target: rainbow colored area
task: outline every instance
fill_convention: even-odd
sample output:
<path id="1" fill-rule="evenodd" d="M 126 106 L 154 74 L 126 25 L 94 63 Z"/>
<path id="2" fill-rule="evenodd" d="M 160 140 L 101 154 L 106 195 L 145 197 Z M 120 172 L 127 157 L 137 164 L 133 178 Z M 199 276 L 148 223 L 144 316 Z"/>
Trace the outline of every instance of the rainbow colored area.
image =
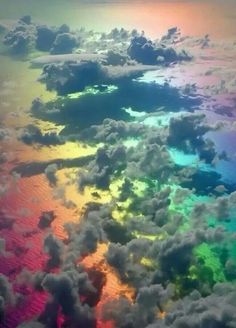
<path id="1" fill-rule="evenodd" d="M 30 5 L 26 2 L 13 12 L 11 0 L 7 5 L 0 0 L 5 11 L 0 13 L 0 64 L 2 68 L 0 74 L 0 326 L 6 328 L 96 328 L 149 328 L 166 327 L 227 328 L 236 325 L 234 310 L 236 271 L 236 230 L 235 117 L 236 74 L 235 17 L 228 17 L 235 4 L 196 3 L 192 1 L 176 3 L 137 3 L 79 4 L 72 0 L 69 6 L 64 2 L 39 5 L 48 10 L 44 18 L 38 11 L 39 4 Z M 106 24 L 103 20 L 95 26 L 91 16 L 109 17 Z M 55 10 L 58 17 L 49 18 Z M 200 19 L 192 24 L 195 15 Z M 117 25 L 111 23 L 112 14 Z M 159 16 L 159 27 L 154 25 Z M 214 10 L 212 18 L 207 15 Z"/>

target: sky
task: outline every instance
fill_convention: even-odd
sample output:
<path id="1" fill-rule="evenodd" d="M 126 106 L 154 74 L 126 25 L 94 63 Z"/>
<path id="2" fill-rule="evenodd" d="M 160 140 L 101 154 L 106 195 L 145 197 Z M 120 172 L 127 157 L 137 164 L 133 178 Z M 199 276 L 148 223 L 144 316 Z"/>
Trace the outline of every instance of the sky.
<path id="1" fill-rule="evenodd" d="M 164 33 L 166 29 L 172 26 L 177 26 L 181 28 L 185 34 L 203 35 L 207 33 L 215 37 L 222 38 L 228 38 L 233 36 L 235 23 L 235 2 L 230 0 L 224 1 L 157 1 L 124 1 L 124 3 L 119 3 L 115 1 L 111 1 L 107 4 L 97 2 L 89 1 L 85 4 L 75 0 L 63 1 L 64 0 L 46 2 L 40 1 L 40 3 L 32 0 L 21 0 L 19 3 L 13 0 L 7 1 L 1 0 L 0 4 L 2 8 L 0 12 L 0 17 L 5 18 L 16 18 L 17 14 L 22 15 L 27 12 L 33 15 L 36 19 L 49 21 L 55 24 L 62 23 L 63 18 L 70 22 L 71 26 L 76 27 L 84 26 L 88 28 L 105 31 L 112 28 L 113 25 L 128 28 L 135 28 L 143 30 L 152 37 L 157 37 Z M 46 6 L 48 10 L 45 12 L 40 9 Z M 94 13 L 98 17 L 94 21 Z"/>

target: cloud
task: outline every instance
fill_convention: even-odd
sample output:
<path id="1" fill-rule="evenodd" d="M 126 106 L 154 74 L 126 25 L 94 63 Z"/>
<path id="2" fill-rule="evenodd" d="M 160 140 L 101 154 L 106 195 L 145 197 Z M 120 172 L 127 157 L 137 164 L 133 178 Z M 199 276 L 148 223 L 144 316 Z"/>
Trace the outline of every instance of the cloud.
<path id="1" fill-rule="evenodd" d="M 125 244 L 133 238 L 131 229 L 129 229 L 124 225 L 120 223 L 112 217 L 112 213 L 113 205 L 109 204 L 102 205 L 98 203 L 86 203 L 86 210 L 83 218 L 82 218 L 85 222 L 89 222 L 95 226 L 101 231 L 104 235 L 103 240 L 108 240 L 112 242 L 117 243 Z"/>
<path id="2" fill-rule="evenodd" d="M 67 243 L 68 245 L 67 249 L 69 254 L 72 254 L 72 262 L 74 261 L 73 258 L 78 258 L 83 257 L 95 252 L 97 249 L 98 243 L 104 242 L 106 239 L 105 235 L 98 217 L 93 215 L 87 216 L 86 214 L 81 220 L 79 224 L 65 224 L 65 229 L 68 234 L 68 239 Z"/>
<path id="3" fill-rule="evenodd" d="M 117 51 L 111 50 L 110 49 L 107 53 L 107 57 L 105 61 L 104 60 L 105 65 L 120 66 L 122 66 L 126 64 L 130 63 L 130 60 L 128 56 Z"/>
<path id="4" fill-rule="evenodd" d="M 235 313 L 233 309 L 235 305 L 235 291 L 233 286 L 229 284 L 216 284 L 213 289 L 213 293 L 205 298 L 201 297 L 201 295 L 196 291 L 191 294 L 182 300 L 178 302 L 176 302 L 176 306 L 167 315 L 164 321 L 164 324 L 160 327 L 171 327 L 175 328 L 185 326 L 186 328 L 197 327 L 195 328 L 206 327 L 229 327 L 234 326 L 236 320 Z M 158 322 L 157 324 L 148 326 L 150 328 L 154 328 L 159 327 Z"/>
<path id="5" fill-rule="evenodd" d="M 105 54 L 95 53 L 86 52 L 84 53 L 64 54 L 54 55 L 45 55 L 38 57 L 35 58 L 31 60 L 32 67 L 43 67 L 44 65 L 51 64 L 59 64 L 65 62 L 80 62 L 87 61 L 104 62 L 104 61 L 109 65 L 107 61 L 107 57 Z"/>
<path id="6" fill-rule="evenodd" d="M 65 24 L 59 27 L 52 27 L 45 25 L 40 25 L 36 24 L 32 21 L 30 16 L 24 16 L 18 20 L 14 26 L 6 33 L 3 39 L 4 44 L 10 47 L 12 53 L 19 55 L 25 55 L 36 50 L 43 51 L 48 51 L 54 54 L 64 54 L 71 53 L 75 47 L 79 45 L 79 41 L 78 37 L 75 33 L 71 33 L 69 27 Z"/>
<path id="7" fill-rule="evenodd" d="M 88 306 L 82 306 L 79 299 L 76 289 L 76 286 L 71 278 L 66 273 L 62 273 L 58 275 L 54 274 L 47 274 L 42 283 L 44 289 L 50 293 L 53 297 L 53 301 L 57 304 L 61 306 L 62 312 L 67 319 L 68 323 L 73 325 L 77 324 L 82 326 L 80 327 L 89 327 L 87 328 L 95 327 L 95 320 L 91 311 Z M 59 309 L 57 306 L 57 312 Z"/>
<path id="8" fill-rule="evenodd" d="M 3 41 L 5 45 L 9 46 L 13 54 L 19 54 L 23 55 L 29 52 L 31 47 L 32 48 L 33 48 L 35 43 L 35 26 L 31 24 L 31 20 L 30 16 L 25 16 L 19 20 L 16 24 L 4 37 Z"/>
<path id="9" fill-rule="evenodd" d="M 39 218 L 38 227 L 41 229 L 49 228 L 50 227 L 52 222 L 55 220 L 56 216 L 54 213 L 54 211 L 43 211 L 40 216 Z"/>
<path id="10" fill-rule="evenodd" d="M 186 53 L 188 52 L 184 51 L 184 50 L 178 54 L 174 48 L 170 47 L 163 46 L 163 44 L 155 44 L 150 40 L 149 40 L 144 36 L 135 36 L 131 41 L 130 45 L 128 49 L 128 53 L 130 57 L 140 63 L 148 65 L 167 65 L 171 63 L 175 63 L 179 61 L 188 61 L 192 59 L 192 57 Z"/>
<path id="11" fill-rule="evenodd" d="M 50 51 L 53 54 L 61 54 L 72 53 L 74 48 L 78 45 L 76 36 L 70 33 L 62 33 L 57 35 L 52 45 L 52 47 Z"/>
<path id="12" fill-rule="evenodd" d="M 60 240 L 53 235 L 51 234 L 50 234 L 44 238 L 44 250 L 49 256 L 49 258 L 47 262 L 47 268 L 50 269 L 57 267 L 59 267 L 62 262 L 62 256 L 64 248 L 64 246 L 61 240 Z"/>
<path id="13" fill-rule="evenodd" d="M 115 120 L 108 118 L 103 121 L 101 125 L 93 125 L 89 127 L 80 133 L 77 137 L 84 139 L 85 141 L 94 140 L 98 142 L 104 142 L 113 144 L 129 137 L 134 138 L 138 135 L 140 136 L 147 132 L 148 128 L 142 124 L 122 121 L 123 120 Z"/>
<path id="14" fill-rule="evenodd" d="M 41 51 L 50 51 L 50 50 L 55 39 L 57 34 L 57 30 L 46 25 L 40 25 L 36 26 L 37 35 L 36 44 L 36 48 Z"/>
<path id="15" fill-rule="evenodd" d="M 139 69 L 135 65 L 132 69 L 128 70 L 122 78 L 121 72 L 126 72 L 126 67 L 118 67 L 117 70 L 121 76 L 117 74 L 110 81 L 114 86 L 94 86 L 94 92 L 85 92 L 79 96 L 70 96 L 60 97 L 53 101 L 45 103 L 38 99 L 34 100 L 32 104 L 31 111 L 35 117 L 60 124 L 66 125 L 66 127 L 61 133 L 61 135 L 75 134 L 86 128 L 96 125 L 101 125 L 105 118 L 120 121 L 130 121 L 132 118 L 125 109 L 130 108 L 136 112 L 144 112 L 148 113 L 160 111 L 160 108 L 165 111 L 169 111 L 178 112 L 184 110 L 192 111 L 200 106 L 202 100 L 198 97 L 189 98 L 188 95 L 183 94 L 181 89 L 174 88 L 167 83 L 163 85 L 159 85 L 156 83 L 148 83 L 132 80 L 134 71 Z M 64 92 L 72 92 L 78 89 L 83 81 L 83 73 L 82 80 L 78 80 L 75 85 L 71 82 L 76 80 L 73 75 L 68 80 L 67 77 L 58 82 L 58 86 L 55 84 L 58 79 L 57 72 L 55 77 L 46 77 L 50 86 Z M 92 81 L 88 81 L 84 70 L 84 77 L 86 85 Z M 112 67 L 113 71 L 117 67 Z M 140 69 L 140 74 L 144 70 Z M 56 73 L 59 68 L 57 66 Z M 100 82 L 105 84 L 105 81 Z"/>
<path id="16" fill-rule="evenodd" d="M 206 230 L 200 229 L 193 232 L 189 232 L 182 234 L 177 232 L 171 236 L 166 235 L 165 239 L 152 241 L 144 238 L 134 239 L 125 245 L 110 243 L 106 257 L 109 264 L 115 268 L 124 282 L 132 284 L 137 288 L 148 285 L 151 283 L 163 284 L 165 285 L 167 281 L 178 284 L 180 288 L 178 292 L 181 294 L 188 288 L 201 287 L 197 281 L 188 278 L 189 271 L 191 266 L 196 265 L 201 271 L 204 265 L 199 263 L 194 251 L 195 247 L 205 242 L 212 244 L 221 242 L 227 238 L 225 230 L 220 227 L 216 229 L 211 228 Z M 151 263 L 149 268 L 141 261 L 144 257 Z M 190 285 L 186 285 L 188 280 Z M 181 280 L 177 279 L 182 276 Z"/>
<path id="17" fill-rule="evenodd" d="M 46 167 L 45 172 L 45 174 L 51 186 L 56 186 L 57 182 L 56 171 L 57 173 L 58 168 L 57 164 L 50 164 Z"/>
<path id="18" fill-rule="evenodd" d="M 146 139 L 146 143 L 142 142 L 136 147 L 130 150 L 128 156 L 129 158 L 127 170 L 127 175 L 132 178 L 137 177 L 141 177 L 146 175 L 153 179 L 157 179 L 160 183 L 167 180 L 169 175 L 173 172 L 174 164 L 170 157 L 169 153 L 166 147 L 157 143 L 153 142 L 148 143 Z"/>
<path id="19" fill-rule="evenodd" d="M 50 132 L 43 135 L 41 131 L 37 126 L 33 125 L 28 125 L 24 130 L 20 136 L 19 139 L 28 145 L 32 145 L 32 144 L 36 143 L 47 146 L 52 145 L 58 145 L 63 144 L 63 139 L 54 132 Z"/>
<path id="20" fill-rule="evenodd" d="M 125 297 L 121 297 L 117 300 L 114 300 L 104 306 L 104 310 L 103 314 L 104 320 L 113 320 L 117 328 L 131 327 L 142 328 L 155 321 L 158 314 L 163 303 L 169 298 L 170 290 L 168 289 L 165 290 L 161 285 L 151 285 L 147 287 L 140 288 L 137 294 L 137 297 L 132 305 Z"/>
<path id="21" fill-rule="evenodd" d="M 45 83 L 48 90 L 56 90 L 59 95 L 65 95 L 71 93 L 82 91 L 89 86 L 108 84 L 116 84 L 126 80 L 126 79 L 130 80 L 142 76 L 143 72 L 156 69 L 155 67 L 142 65 L 118 66 L 109 66 L 101 65 L 99 62 L 86 60 L 87 61 L 75 62 L 66 62 L 58 64 L 48 64 L 43 67 L 43 71 L 38 81 Z"/>
<path id="22" fill-rule="evenodd" d="M 200 159 L 204 159 L 207 163 L 211 163 L 214 159 L 216 155 L 216 151 L 214 147 L 214 143 L 204 139 L 203 136 L 208 132 L 216 128 L 205 123 L 204 120 L 205 116 L 201 114 L 186 114 L 179 117 L 171 118 L 169 126 L 169 130 L 168 143 L 170 146 L 182 149 L 186 152 L 193 152 L 198 151 Z"/>
<path id="23" fill-rule="evenodd" d="M 118 146 L 107 147 L 107 146 L 99 148 L 96 153 L 95 160 L 90 162 L 87 169 L 87 172 L 79 172 L 78 183 L 79 190 L 83 190 L 85 185 L 95 185 L 99 188 L 103 189 L 107 189 L 110 183 L 110 179 L 116 170 L 121 170 L 123 165 L 125 165 L 126 161 L 126 148 L 122 145 L 116 145 Z"/>
<path id="24" fill-rule="evenodd" d="M 70 33 L 70 27 L 65 24 L 64 24 L 59 27 L 52 27 L 45 25 L 36 25 L 36 49 L 40 50 L 41 51 L 48 51 L 52 53 L 55 53 L 62 54 L 70 52 L 71 53 L 73 49 L 77 44 L 77 39 L 74 35 Z"/>

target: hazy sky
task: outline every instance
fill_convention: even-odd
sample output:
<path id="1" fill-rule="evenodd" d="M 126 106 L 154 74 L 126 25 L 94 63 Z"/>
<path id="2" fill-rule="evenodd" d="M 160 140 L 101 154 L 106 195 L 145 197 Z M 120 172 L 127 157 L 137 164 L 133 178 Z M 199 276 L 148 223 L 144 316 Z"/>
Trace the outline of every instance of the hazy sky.
<path id="1" fill-rule="evenodd" d="M 184 34 L 197 35 L 204 35 L 208 33 L 213 37 L 224 38 L 235 37 L 236 15 L 236 1 L 232 0 L 228 0 L 224 1 L 220 0 L 158 0 L 151 1 L 127 0 L 107 0 L 103 3 L 99 0 L 39 0 L 22 0 L 18 1 L 12 0 L 0 0 L 0 18 L 17 18 L 22 15 L 31 14 L 33 18 L 51 24 L 67 23 L 73 27 L 84 27 L 101 31 L 105 31 L 115 27 L 136 28 L 140 30 L 144 30 L 149 35 L 153 37 L 162 35 L 170 27 L 177 26 L 181 28 Z"/>

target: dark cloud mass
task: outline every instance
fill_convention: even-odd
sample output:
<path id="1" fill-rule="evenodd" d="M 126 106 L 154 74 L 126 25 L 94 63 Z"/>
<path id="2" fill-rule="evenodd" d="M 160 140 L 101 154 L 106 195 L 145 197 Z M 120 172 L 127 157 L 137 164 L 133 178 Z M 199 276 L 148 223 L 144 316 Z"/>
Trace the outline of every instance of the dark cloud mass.
<path id="1" fill-rule="evenodd" d="M 30 125 L 26 127 L 20 136 L 20 140 L 29 145 L 31 145 L 37 143 L 44 145 L 53 145 L 62 144 L 63 142 L 57 134 L 53 132 L 49 133 L 47 133 L 43 135 L 40 129 L 37 127 L 33 125 Z"/>
<path id="2" fill-rule="evenodd" d="M 126 150 L 123 145 L 114 146 L 109 148 L 108 147 L 98 148 L 96 155 L 95 160 L 90 163 L 88 167 L 88 172 L 83 172 L 79 173 L 78 184 L 79 190 L 83 190 L 85 185 L 96 185 L 98 188 L 105 189 L 109 187 L 111 175 L 115 173 L 115 171 L 120 171 L 125 166 L 126 160 Z"/>
<path id="3" fill-rule="evenodd" d="M 183 327 L 183 326 L 187 328 L 194 327 L 198 328 L 203 327 L 209 328 L 212 327 L 233 327 L 236 321 L 235 314 L 233 310 L 235 303 L 235 291 L 233 286 L 221 284 L 219 284 L 214 287 L 212 295 L 205 298 L 202 298 L 200 294 L 196 291 L 182 301 L 178 302 L 174 308 L 174 311 L 169 314 L 165 319 L 165 323 L 162 325 L 160 327 Z M 156 324 L 149 327 L 159 327 L 159 324 Z"/>
<path id="4" fill-rule="evenodd" d="M 128 79 L 136 78 L 142 75 L 146 71 L 150 70 L 151 68 L 144 65 L 118 66 L 108 66 L 102 65 L 98 62 L 85 60 L 78 63 L 76 62 L 67 62 L 60 64 L 49 64 L 44 66 L 42 75 L 39 80 L 42 82 L 46 83 L 47 89 L 50 90 L 56 90 L 59 95 L 63 95 L 80 91 L 82 91 L 88 86 L 100 85 L 105 84 L 113 84 L 120 83 Z M 156 69 L 153 66 L 152 69 Z"/>
<path id="5" fill-rule="evenodd" d="M 52 295 L 57 311 L 59 310 L 58 306 L 60 305 L 62 309 L 62 313 L 65 315 L 66 319 L 68 325 L 72 326 L 79 326 L 83 327 L 94 328 L 96 324 L 95 321 L 94 316 L 90 308 L 86 305 L 81 305 L 77 292 L 75 282 L 71 279 L 69 275 L 63 273 L 59 275 L 50 274 L 46 275 L 42 283 L 43 288 Z M 47 310 L 47 308 L 44 309 Z"/>
<path id="6" fill-rule="evenodd" d="M 130 45 L 128 49 L 128 53 L 130 57 L 140 63 L 150 65 L 158 65 L 156 64 L 163 65 L 173 63 L 180 61 L 187 61 L 191 60 L 191 56 L 187 54 L 184 50 L 179 53 L 177 53 L 175 49 L 171 47 L 167 47 L 162 44 L 155 44 L 150 40 L 149 40 L 144 36 L 137 36 L 132 39 Z"/>

